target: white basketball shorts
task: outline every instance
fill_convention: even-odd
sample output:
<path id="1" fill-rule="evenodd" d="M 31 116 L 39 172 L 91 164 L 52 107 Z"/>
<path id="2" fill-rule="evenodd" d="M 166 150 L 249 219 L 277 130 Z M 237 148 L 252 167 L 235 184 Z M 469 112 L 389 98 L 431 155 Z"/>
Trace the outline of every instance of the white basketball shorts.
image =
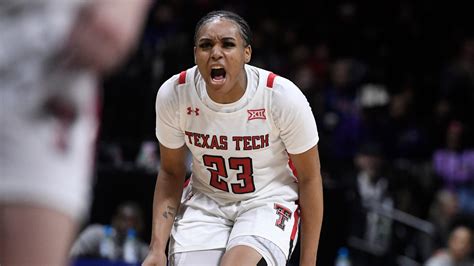
<path id="1" fill-rule="evenodd" d="M 172 230 L 169 250 L 170 254 L 193 251 L 217 249 L 228 249 L 236 244 L 234 239 L 244 236 L 254 236 L 271 241 L 279 250 L 270 250 L 271 253 L 280 252 L 287 261 L 296 244 L 299 221 L 299 209 L 295 199 L 285 200 L 281 193 L 285 193 L 285 187 L 281 191 L 277 189 L 272 191 L 270 195 L 256 199 L 248 200 L 235 203 L 222 205 L 199 191 L 193 190 L 191 183 L 185 189 L 183 193 L 183 199 Z M 254 248 L 265 258 L 269 256 L 250 242 L 244 244 Z M 282 257 L 277 254 L 272 257 Z"/>

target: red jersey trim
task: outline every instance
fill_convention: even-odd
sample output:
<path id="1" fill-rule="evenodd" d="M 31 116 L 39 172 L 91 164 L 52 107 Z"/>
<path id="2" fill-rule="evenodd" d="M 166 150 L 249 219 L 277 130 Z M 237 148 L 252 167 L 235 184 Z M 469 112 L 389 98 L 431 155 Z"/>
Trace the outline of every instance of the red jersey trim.
<path id="1" fill-rule="evenodd" d="M 288 165 L 290 168 L 292 172 L 296 179 L 298 178 L 298 176 L 296 168 L 293 163 L 291 159 L 288 160 Z"/>
<path id="2" fill-rule="evenodd" d="M 179 85 L 184 84 L 185 84 L 186 80 L 186 71 L 182 71 L 179 75 L 178 85 L 179 83 Z"/>
<path id="3" fill-rule="evenodd" d="M 186 179 L 183 185 L 183 188 L 186 188 L 190 183 L 192 176 L 190 176 L 190 177 Z"/>
<path id="4" fill-rule="evenodd" d="M 267 81 L 267 87 L 272 88 L 273 88 L 274 83 L 274 79 L 278 76 L 276 74 L 272 73 L 271 72 L 268 76 Z"/>
<path id="5" fill-rule="evenodd" d="M 294 212 L 294 216 L 295 220 L 294 222 L 292 231 L 290 239 L 293 241 L 294 240 L 295 240 L 298 229 L 299 224 L 300 212 L 299 214 L 300 210 L 299 205 L 296 206 L 298 206 L 296 210 Z"/>

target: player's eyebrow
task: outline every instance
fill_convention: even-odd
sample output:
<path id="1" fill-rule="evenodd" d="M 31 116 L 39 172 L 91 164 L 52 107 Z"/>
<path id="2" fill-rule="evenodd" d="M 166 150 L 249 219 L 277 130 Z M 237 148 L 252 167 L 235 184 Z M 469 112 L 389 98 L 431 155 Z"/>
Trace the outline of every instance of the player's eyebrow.
<path id="1" fill-rule="evenodd" d="M 222 41 L 235 41 L 237 40 L 233 37 L 226 37 L 222 38 Z"/>
<path id="2" fill-rule="evenodd" d="M 211 41 L 212 39 L 208 37 L 200 37 L 202 38 L 198 39 L 198 43 L 199 42 Z"/>
<path id="3" fill-rule="evenodd" d="M 199 39 L 198 42 L 199 43 L 211 41 L 213 41 L 214 38 L 204 37 L 203 37 Z M 236 41 L 237 39 L 233 37 L 223 37 L 219 39 L 221 39 L 221 41 Z"/>

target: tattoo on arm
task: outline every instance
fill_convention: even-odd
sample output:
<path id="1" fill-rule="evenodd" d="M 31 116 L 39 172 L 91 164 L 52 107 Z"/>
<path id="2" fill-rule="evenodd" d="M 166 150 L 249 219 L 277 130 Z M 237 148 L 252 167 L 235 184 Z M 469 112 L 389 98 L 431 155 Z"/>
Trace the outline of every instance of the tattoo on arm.
<path id="1" fill-rule="evenodd" d="M 162 216 L 167 220 L 170 215 L 173 218 L 174 217 L 176 212 L 176 208 L 171 206 L 167 206 L 165 211 L 162 214 Z"/>

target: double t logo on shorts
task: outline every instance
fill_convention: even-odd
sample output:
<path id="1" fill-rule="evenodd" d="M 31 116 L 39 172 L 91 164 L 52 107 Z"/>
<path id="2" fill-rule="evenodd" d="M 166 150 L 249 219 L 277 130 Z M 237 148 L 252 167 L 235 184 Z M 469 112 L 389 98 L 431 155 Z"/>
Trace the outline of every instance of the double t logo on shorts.
<path id="1" fill-rule="evenodd" d="M 283 230 L 285 229 L 285 222 L 289 220 L 291 217 L 292 212 L 287 208 L 277 203 L 274 204 L 274 209 L 276 210 L 276 214 L 279 216 L 275 223 L 276 226 Z"/>

